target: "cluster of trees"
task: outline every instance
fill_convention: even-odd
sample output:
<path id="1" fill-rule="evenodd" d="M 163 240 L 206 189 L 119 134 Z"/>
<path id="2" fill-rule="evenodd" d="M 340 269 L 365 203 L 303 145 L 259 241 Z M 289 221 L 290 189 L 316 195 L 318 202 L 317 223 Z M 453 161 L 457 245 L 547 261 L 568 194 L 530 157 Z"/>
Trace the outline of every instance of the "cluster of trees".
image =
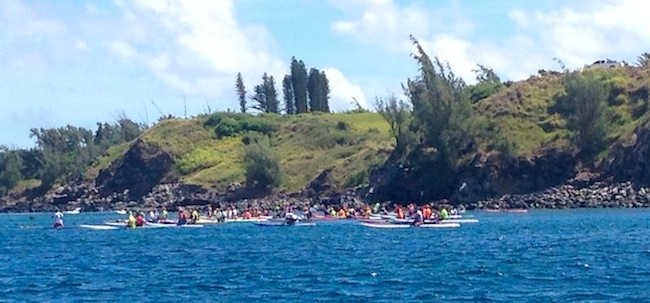
<path id="1" fill-rule="evenodd" d="M 98 123 L 95 131 L 81 127 L 69 126 L 49 129 L 43 128 L 34 128 L 30 130 L 30 138 L 36 139 L 36 147 L 28 149 L 12 149 L 5 147 L 0 147 L 0 195 L 4 195 L 19 182 L 23 180 L 37 179 L 41 181 L 40 189 L 44 191 L 50 188 L 56 181 L 67 181 L 81 177 L 90 164 L 106 151 L 111 146 L 133 140 L 141 134 L 145 127 L 127 118 L 121 118 L 115 123 Z"/>
<path id="2" fill-rule="evenodd" d="M 436 58 L 431 59 L 424 51 L 416 39 L 411 37 L 417 51 L 413 56 L 420 68 L 417 78 L 407 80 L 403 87 L 407 100 L 401 100 L 393 96 L 376 99 L 375 107 L 388 123 L 396 142 L 396 153 L 402 157 L 409 155 L 417 147 L 429 151 L 429 171 L 433 167 L 444 170 L 447 176 L 453 175 L 462 155 L 476 149 L 478 141 L 485 143 L 489 147 L 510 155 L 516 150 L 516 145 L 499 132 L 496 125 L 475 113 L 472 105 L 508 87 L 511 83 L 502 81 L 491 69 L 481 65 L 475 71 L 477 75 L 476 84 L 468 85 L 451 71 L 448 65 L 444 65 Z M 609 113 L 608 100 L 612 92 L 597 73 L 570 72 L 565 69 L 563 79 L 565 93 L 558 97 L 553 107 L 565 119 L 570 141 L 579 159 L 585 164 L 591 164 L 606 148 L 610 142 L 609 134 L 612 122 Z M 639 58 L 639 66 L 649 66 L 650 54 L 644 53 Z M 442 185 L 431 183 L 436 186 Z"/>
<path id="3" fill-rule="evenodd" d="M 561 115 L 564 116 L 567 122 L 567 128 L 573 133 L 570 137 L 572 144 L 578 151 L 578 157 L 586 163 L 591 163 L 608 145 L 608 135 L 611 121 L 609 121 L 607 113 L 609 109 L 607 105 L 607 99 L 610 92 L 607 87 L 592 73 L 583 73 L 576 71 L 570 72 L 565 70 L 564 79 L 564 86 L 566 94 L 558 97 L 556 101 L 556 108 Z"/>
<path id="4" fill-rule="evenodd" d="M 307 69 L 303 61 L 292 56 L 290 74 L 285 75 L 282 81 L 283 104 L 280 104 L 278 93 L 276 89 L 276 82 L 273 76 L 266 73 L 262 74 L 262 83 L 254 86 L 252 96 L 248 96 L 246 89 L 241 73 L 238 73 L 236 81 L 236 88 L 240 106 L 240 111 L 245 114 L 249 108 L 253 109 L 266 113 L 275 113 L 298 114 L 310 112 L 330 112 L 329 103 L 330 93 L 329 82 L 324 71 L 312 67 L 307 73 Z M 252 104 L 249 105 L 249 100 Z"/>
<path id="5" fill-rule="evenodd" d="M 413 79 L 409 79 L 403 87 L 407 100 L 400 100 L 393 96 L 386 98 L 378 98 L 375 103 L 375 107 L 389 124 L 392 133 L 396 141 L 396 151 L 404 155 L 410 152 L 417 145 L 435 150 L 436 159 L 447 168 L 453 168 L 456 161 L 463 153 L 471 150 L 477 137 L 484 137 L 487 122 L 483 120 L 474 113 L 471 105 L 504 89 L 508 84 L 501 81 L 494 71 L 482 65 L 476 70 L 477 76 L 477 83 L 473 85 L 468 85 L 459 77 L 454 74 L 449 66 L 441 63 L 437 57 L 431 59 L 424 51 L 417 40 L 411 37 L 417 51 L 413 56 L 420 67 L 420 75 Z"/>

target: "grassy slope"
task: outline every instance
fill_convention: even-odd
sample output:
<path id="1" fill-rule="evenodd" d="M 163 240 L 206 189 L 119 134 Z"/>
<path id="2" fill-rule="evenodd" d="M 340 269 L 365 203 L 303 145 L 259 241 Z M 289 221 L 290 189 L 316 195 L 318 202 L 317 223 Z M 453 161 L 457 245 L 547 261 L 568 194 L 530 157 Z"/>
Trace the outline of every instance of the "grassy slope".
<path id="1" fill-rule="evenodd" d="M 271 120 L 280 127 L 270 138 L 272 150 L 279 156 L 284 179 L 280 190 L 295 191 L 305 187 L 313 178 L 326 168 L 331 168 L 334 179 L 342 186 L 348 185 L 348 181 L 357 178 L 365 179 L 368 167 L 384 162 L 392 148 L 393 140 L 389 133 L 388 126 L 379 114 L 371 113 L 349 114 L 344 112 L 334 114 L 312 114 L 292 116 L 266 116 L 258 118 Z M 176 159 L 176 165 L 173 173 L 187 183 L 223 189 L 231 182 L 244 182 L 244 173 L 241 161 L 243 150 L 242 135 L 217 139 L 212 129 L 204 126 L 207 116 L 188 120 L 178 119 L 164 120 L 143 134 L 140 138 L 145 142 L 156 145 L 173 154 Z M 88 174 L 94 175 L 113 160 L 124 154 L 127 148 L 119 146 L 111 150 L 94 165 Z"/>
<path id="2" fill-rule="evenodd" d="M 535 155 L 540 149 L 550 146 L 566 146 L 571 132 L 566 129 L 566 119 L 558 114 L 550 114 L 547 109 L 554 104 L 556 97 L 565 93 L 563 86 L 561 74 L 548 74 L 543 76 L 534 76 L 525 81 L 516 82 L 507 89 L 476 104 L 475 107 L 480 114 L 495 122 L 505 134 L 505 136 L 515 142 L 517 149 L 517 154 L 527 156 Z M 647 111 L 639 111 L 645 101 L 639 98 L 638 90 L 643 87 L 650 87 L 650 69 L 644 69 L 628 67 L 609 69 L 590 69 L 584 73 L 594 73 L 612 90 L 608 101 L 609 107 L 609 115 L 611 120 L 610 137 L 612 141 L 621 136 L 628 133 L 637 125 L 647 117 Z"/>
<path id="3" fill-rule="evenodd" d="M 341 186 L 367 179 L 366 173 L 369 167 L 382 163 L 387 157 L 394 144 L 386 123 L 377 113 L 350 114 L 338 113 L 334 114 L 312 114 L 292 116 L 267 116 L 259 117 L 278 125 L 278 130 L 270 137 L 271 147 L 279 157 L 284 178 L 280 190 L 293 191 L 303 188 L 318 174 L 326 168 L 332 168 L 333 177 Z M 526 156 L 534 155 L 543 148 L 551 146 L 567 146 L 572 133 L 566 129 L 566 119 L 558 114 L 549 114 L 548 109 L 564 91 L 561 74 L 545 74 L 512 84 L 509 88 L 476 104 L 475 108 L 479 114 L 494 122 L 517 147 L 516 154 Z M 230 183 L 245 181 L 241 160 L 243 148 L 242 135 L 216 140 L 213 130 L 204 126 L 207 116 L 188 120 L 176 119 L 163 121 L 143 134 L 141 139 L 149 143 L 155 144 L 174 155 L 177 160 L 174 174 L 178 175 L 184 182 L 222 189 Z M 638 92 L 650 88 L 650 69 L 628 68 L 594 69 L 585 72 L 596 73 L 612 91 L 608 101 L 611 124 L 610 137 L 612 141 L 631 132 L 634 127 L 648 118 L 648 99 Z M 128 145 L 112 147 L 87 173 L 94 177 L 99 170 L 124 154 Z"/>

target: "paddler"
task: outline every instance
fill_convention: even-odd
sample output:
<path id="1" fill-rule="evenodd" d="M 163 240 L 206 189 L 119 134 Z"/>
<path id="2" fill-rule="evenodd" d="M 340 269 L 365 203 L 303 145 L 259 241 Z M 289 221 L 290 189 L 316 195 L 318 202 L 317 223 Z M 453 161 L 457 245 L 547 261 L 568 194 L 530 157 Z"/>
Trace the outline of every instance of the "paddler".
<path id="1" fill-rule="evenodd" d="M 403 209 L 401 205 L 397 205 L 395 210 L 396 214 L 396 218 L 399 219 L 405 219 L 405 214 Z"/>
<path id="2" fill-rule="evenodd" d="M 376 202 L 373 208 L 372 212 L 376 214 L 377 213 L 379 212 L 381 208 L 381 204 L 378 202 Z"/>
<path id="3" fill-rule="evenodd" d="M 442 210 L 440 212 L 440 218 L 443 220 L 448 218 L 449 216 L 448 212 L 445 207 L 442 207 Z"/>
<path id="4" fill-rule="evenodd" d="M 158 219 L 158 215 L 157 211 L 153 208 L 151 208 L 148 215 L 149 215 L 149 221 L 155 223 Z"/>
<path id="5" fill-rule="evenodd" d="M 137 227 L 141 227 L 144 226 L 145 222 L 144 213 L 141 211 L 139 211 L 137 216 L 136 219 L 136 225 Z"/>
<path id="6" fill-rule="evenodd" d="M 422 211 L 424 219 L 427 220 L 431 219 L 432 212 L 431 208 L 429 204 L 428 204 L 426 205 L 425 205 Z"/>
<path id="7" fill-rule="evenodd" d="M 177 225 L 183 225 L 187 223 L 188 215 L 185 211 L 185 210 L 180 207 L 179 206 L 178 221 Z"/>
<path id="8" fill-rule="evenodd" d="M 136 227 L 136 220 L 135 216 L 134 216 L 132 211 L 129 211 L 129 215 L 128 220 L 127 227 L 134 228 Z"/>
<path id="9" fill-rule="evenodd" d="M 168 212 L 166 208 L 166 207 L 163 206 L 162 210 L 162 214 L 161 219 L 163 220 L 167 220 L 169 216 Z"/>
<path id="10" fill-rule="evenodd" d="M 192 223 L 197 223 L 200 219 L 200 215 L 197 209 L 195 207 L 192 211 L 191 215 Z"/>
<path id="11" fill-rule="evenodd" d="M 347 213 L 343 207 L 341 207 L 338 212 L 338 217 L 343 218 L 345 218 L 347 215 Z"/>
<path id="12" fill-rule="evenodd" d="M 53 227 L 56 228 L 62 228 L 64 227 L 63 218 L 64 216 L 62 212 L 57 208 L 55 213 L 53 217 L 55 220 Z"/>
<path id="13" fill-rule="evenodd" d="M 214 215 L 217 222 L 224 222 L 224 215 L 220 208 L 217 208 Z"/>
<path id="14" fill-rule="evenodd" d="M 286 224 L 291 225 L 295 225 L 295 224 L 299 219 L 299 217 L 297 215 L 290 211 L 289 211 L 285 213 L 285 218 Z"/>
<path id="15" fill-rule="evenodd" d="M 415 219 L 414 224 L 419 226 L 420 225 L 424 223 L 424 217 L 423 213 L 421 209 L 417 209 L 416 214 L 415 212 L 414 219 Z"/>

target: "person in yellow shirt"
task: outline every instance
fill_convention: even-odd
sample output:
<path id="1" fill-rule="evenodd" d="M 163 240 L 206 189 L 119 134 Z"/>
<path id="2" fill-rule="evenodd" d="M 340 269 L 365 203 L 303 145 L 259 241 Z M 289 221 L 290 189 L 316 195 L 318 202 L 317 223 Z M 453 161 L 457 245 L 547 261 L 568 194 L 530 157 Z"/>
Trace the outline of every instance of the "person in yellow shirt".
<path id="1" fill-rule="evenodd" d="M 129 215 L 128 220 L 127 227 L 134 228 L 136 227 L 136 220 L 135 216 L 134 216 L 132 211 L 129 211 Z"/>

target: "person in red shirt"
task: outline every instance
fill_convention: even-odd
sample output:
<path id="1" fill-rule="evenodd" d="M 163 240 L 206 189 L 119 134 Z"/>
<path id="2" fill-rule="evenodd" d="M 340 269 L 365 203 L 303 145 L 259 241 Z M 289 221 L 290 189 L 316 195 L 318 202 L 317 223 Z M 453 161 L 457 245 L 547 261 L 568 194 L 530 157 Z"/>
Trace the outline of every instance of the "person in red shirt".
<path id="1" fill-rule="evenodd" d="M 144 226 L 145 222 L 144 216 L 142 212 L 139 212 L 136 218 L 136 226 L 140 226 L 138 227 Z"/>

